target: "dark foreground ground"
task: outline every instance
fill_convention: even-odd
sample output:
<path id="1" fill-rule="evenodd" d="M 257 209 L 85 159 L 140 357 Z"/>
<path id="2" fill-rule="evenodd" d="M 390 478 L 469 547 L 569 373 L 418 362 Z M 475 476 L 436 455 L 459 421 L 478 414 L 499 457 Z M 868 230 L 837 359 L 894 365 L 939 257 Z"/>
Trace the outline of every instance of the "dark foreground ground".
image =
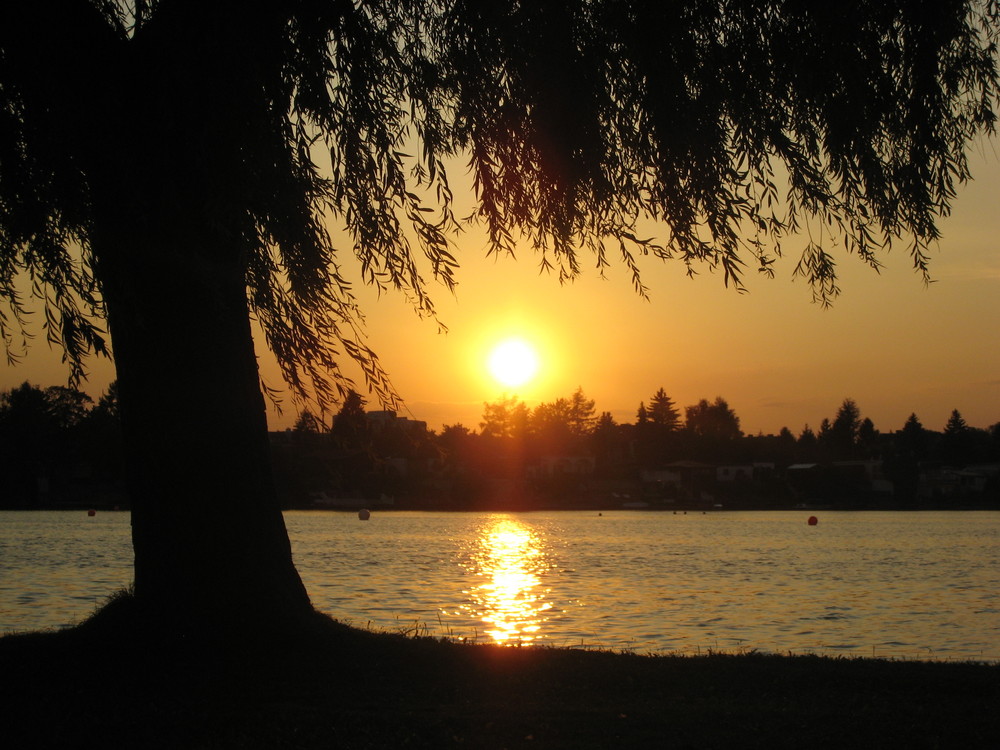
<path id="1" fill-rule="evenodd" d="M 237 637 L 215 644 L 137 635 L 128 627 L 92 624 L 65 632 L 6 636 L 0 640 L 0 747 L 11 748 L 409 748 L 1000 748 L 1000 666 L 756 655 L 681 657 L 652 657 L 571 650 L 470 646 L 362 632 L 324 619 L 295 638 L 261 641 Z"/>

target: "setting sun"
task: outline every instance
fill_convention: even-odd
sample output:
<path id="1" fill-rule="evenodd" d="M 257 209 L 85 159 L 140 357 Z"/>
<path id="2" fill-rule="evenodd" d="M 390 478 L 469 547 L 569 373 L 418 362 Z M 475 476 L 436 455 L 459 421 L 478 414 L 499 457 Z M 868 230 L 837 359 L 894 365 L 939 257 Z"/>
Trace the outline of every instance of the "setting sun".
<path id="1" fill-rule="evenodd" d="M 534 348 L 524 340 L 515 338 L 505 340 L 493 348 L 489 356 L 487 364 L 489 371 L 495 380 L 506 386 L 516 387 L 527 383 L 535 376 L 539 368 L 539 358 Z"/>

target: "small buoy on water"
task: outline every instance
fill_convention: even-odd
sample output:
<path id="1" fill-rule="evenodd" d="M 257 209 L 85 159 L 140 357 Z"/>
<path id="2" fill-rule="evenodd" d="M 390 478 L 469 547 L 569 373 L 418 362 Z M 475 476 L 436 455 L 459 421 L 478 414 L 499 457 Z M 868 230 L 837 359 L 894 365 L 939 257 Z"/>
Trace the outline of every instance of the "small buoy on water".
<path id="1" fill-rule="evenodd" d="M 817 525 L 818 521 L 817 517 L 813 516 L 810 516 L 807 521 L 808 525 L 813 526 Z"/>
<path id="2" fill-rule="evenodd" d="M 96 510 L 90 508 L 87 512 L 88 517 L 92 517 L 96 515 Z"/>
<path id="3" fill-rule="evenodd" d="M 370 511 L 366 509 L 362 509 L 358 511 L 358 516 L 359 520 L 367 521 L 370 517 Z"/>

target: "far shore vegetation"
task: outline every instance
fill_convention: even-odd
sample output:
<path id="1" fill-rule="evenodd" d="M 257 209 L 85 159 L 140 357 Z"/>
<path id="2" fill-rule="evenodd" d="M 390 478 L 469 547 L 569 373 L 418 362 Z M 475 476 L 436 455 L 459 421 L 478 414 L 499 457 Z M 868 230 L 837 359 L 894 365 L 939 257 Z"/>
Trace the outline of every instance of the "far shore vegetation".
<path id="1" fill-rule="evenodd" d="M 796 432 L 784 427 L 777 435 L 743 434 L 737 412 L 720 396 L 680 408 L 663 388 L 638 403 L 634 421 L 620 424 L 579 389 L 566 397 L 531 408 L 513 396 L 486 404 L 478 426 L 446 425 L 440 431 L 428 430 L 424 422 L 369 407 L 358 393 L 350 392 L 337 411 L 324 419 L 304 409 L 292 429 L 269 433 L 274 470 L 283 507 L 340 509 L 377 508 L 449 510 L 662 509 L 1000 509 L 1000 422 L 984 429 L 968 425 L 956 409 L 940 430 L 924 426 L 915 413 L 896 429 L 881 432 L 852 399 L 846 398 L 832 416 Z M 118 399 L 115 383 L 96 401 L 80 390 L 62 386 L 39 387 L 26 383 L 0 394 L 0 461 L 5 479 L 1 508 L 126 507 Z"/>

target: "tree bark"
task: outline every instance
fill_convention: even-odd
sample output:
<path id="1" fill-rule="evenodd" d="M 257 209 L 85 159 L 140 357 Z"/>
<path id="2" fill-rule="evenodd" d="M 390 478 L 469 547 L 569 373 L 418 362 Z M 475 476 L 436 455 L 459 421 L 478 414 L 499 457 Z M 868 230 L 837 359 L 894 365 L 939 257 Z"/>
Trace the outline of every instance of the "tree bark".
<path id="1" fill-rule="evenodd" d="M 116 365 L 125 441 L 135 557 L 135 596 L 141 604 L 184 621 L 244 619 L 265 622 L 295 617 L 311 608 L 295 567 L 271 475 L 264 399 L 261 394 L 247 307 L 243 271 L 238 261 L 205 263 L 205 256 L 191 250 L 206 242 L 201 230 L 183 217 L 175 216 L 170 235 L 135 237 L 127 245 L 116 237 L 108 237 L 100 266 Z"/>
<path id="2" fill-rule="evenodd" d="M 260 143 L 273 139 L 282 115 L 271 111 L 269 98 L 281 89 L 281 53 L 287 26 L 283 4 L 164 3 L 132 34 L 110 22 L 93 3 L 60 0 L 54 4 L 0 3 L 0 32 L 5 70 L 17 82 L 31 147 L 45 151 L 38 185 L 54 202 L 45 210 L 71 212 L 68 229 L 80 234 L 103 296 L 117 371 L 132 514 L 136 600 L 159 619 L 188 629 L 238 624 L 254 628 L 306 617 L 313 609 L 294 565 L 270 470 L 266 420 L 251 332 L 246 287 L 247 257 L 257 240 L 253 212 L 268 187 L 254 183 Z M 61 229 L 58 218 L 43 217 Z"/>
<path id="3" fill-rule="evenodd" d="M 94 230 L 90 242 L 105 303 L 117 372 L 132 513 L 136 600 L 159 618 L 182 627 L 241 625 L 252 629 L 299 620 L 313 611 L 295 566 L 271 474 L 265 409 L 251 331 L 246 285 L 247 254 L 254 230 L 241 196 L 241 164 L 254 157 L 241 136 L 261 113 L 252 83 L 234 79 L 250 51 L 245 39 L 230 47 L 223 32 L 213 35 L 181 19 L 175 27 L 147 28 L 145 42 L 116 66 L 130 74 L 96 103 L 104 113 L 92 132 L 89 170 Z"/>

